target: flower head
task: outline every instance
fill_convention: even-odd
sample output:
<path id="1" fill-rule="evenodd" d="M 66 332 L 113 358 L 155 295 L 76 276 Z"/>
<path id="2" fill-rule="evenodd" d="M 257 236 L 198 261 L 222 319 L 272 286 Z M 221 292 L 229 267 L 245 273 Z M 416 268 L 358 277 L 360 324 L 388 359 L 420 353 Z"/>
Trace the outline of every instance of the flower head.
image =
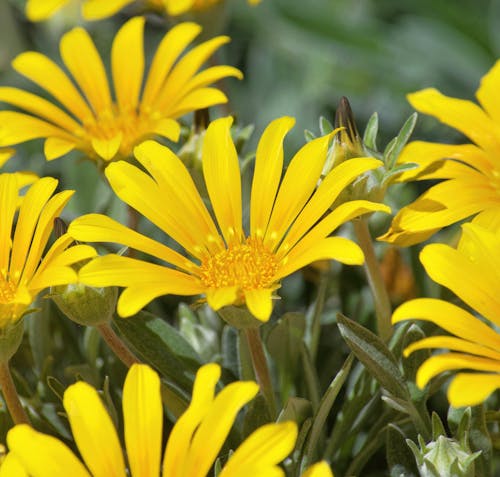
<path id="1" fill-rule="evenodd" d="M 127 455 L 125 460 L 116 430 L 96 390 L 84 382 L 79 382 L 66 389 L 63 402 L 75 441 L 85 466 L 65 444 L 55 438 L 38 432 L 27 425 L 19 425 L 10 430 L 7 439 L 10 451 L 5 464 L 0 469 L 0 476 L 4 477 L 4 466 L 14 462 L 23 468 L 28 477 L 63 477 L 70 475 L 77 477 L 160 477 L 205 477 L 209 472 L 222 447 L 240 409 L 256 395 L 259 387 L 253 382 L 233 382 L 215 396 L 215 390 L 220 374 L 220 367 L 214 363 L 201 367 L 196 376 L 191 403 L 186 411 L 178 420 L 170 433 L 162 459 L 162 434 L 163 414 L 159 376 L 147 365 L 134 364 L 128 373 L 123 390 L 124 439 Z M 297 435 L 297 425 L 291 422 L 269 424 L 260 428 L 247 438 L 231 457 L 219 477 L 272 475 L 285 476 L 278 464 L 292 451 Z M 126 459 L 129 464 L 128 472 L 125 463 Z"/>
<path id="2" fill-rule="evenodd" d="M 230 66 L 215 66 L 198 73 L 199 68 L 221 45 L 229 41 L 229 37 L 221 36 L 200 44 L 179 60 L 181 53 L 200 32 L 200 27 L 193 23 L 181 23 L 165 34 L 154 56 L 148 75 L 144 78 L 145 61 L 143 47 L 144 17 L 135 17 L 128 21 L 118 32 L 113 42 L 111 57 L 114 99 L 111 91 L 104 65 L 89 34 L 82 28 L 75 28 L 63 36 L 60 43 L 61 56 L 76 85 L 60 67 L 46 56 L 36 52 L 24 52 L 14 59 L 13 68 L 41 87 L 63 106 L 62 108 L 36 95 L 17 88 L 0 87 L 0 99 L 27 112 L 0 111 L 0 123 L 4 126 L 0 132 L 0 145 L 7 146 L 38 138 L 46 138 L 44 149 L 46 158 L 51 161 L 77 148 L 95 159 L 109 161 L 130 156 L 135 145 L 147 138 L 157 135 L 176 141 L 181 130 L 176 118 L 194 110 L 226 102 L 226 96 L 219 90 L 208 86 L 221 78 L 229 76 L 241 77 L 240 71 Z"/>
<path id="3" fill-rule="evenodd" d="M 401 245 L 411 245 L 425 240 L 441 228 L 476 214 L 479 221 L 484 225 L 497 221 L 500 214 L 500 167 L 498 160 L 500 153 L 500 61 L 498 61 L 488 73 L 482 78 L 480 86 L 476 93 L 480 106 L 471 101 L 447 97 L 435 89 L 429 88 L 409 95 L 408 99 L 417 111 L 432 115 L 442 122 L 459 130 L 474 143 L 457 145 L 441 144 L 417 141 L 410 143 L 404 150 L 398 161 L 405 163 L 416 163 L 421 166 L 401 175 L 401 181 L 409 180 L 446 179 L 433 186 L 414 202 L 401 210 L 393 220 L 391 228 L 381 239 Z"/>
<path id="4" fill-rule="evenodd" d="M 92 214 L 77 219 L 70 225 L 69 232 L 77 240 L 118 242 L 166 261 L 168 266 L 154 264 L 128 257 L 108 255 L 91 262 L 80 270 L 80 280 L 92 286 L 121 286 L 126 288 L 118 301 L 118 313 L 122 316 L 131 316 L 154 298 L 166 294 L 192 295 L 204 293 L 210 306 L 216 310 L 226 305 L 246 303 L 251 313 L 261 321 L 269 320 L 272 309 L 272 297 L 281 279 L 308 264 L 319 259 L 335 259 L 347 264 L 363 264 L 364 257 L 359 247 L 346 238 L 327 236 L 342 223 L 364 213 L 380 210 L 387 211 L 387 206 L 362 200 L 348 202 L 329 212 L 329 208 L 343 188 L 361 173 L 379 166 L 381 161 L 370 158 L 352 159 L 333 169 L 317 188 L 330 140 L 328 136 L 311 141 L 297 152 L 282 179 L 283 157 L 283 139 L 294 123 L 293 118 L 286 117 L 273 121 L 264 131 L 258 146 L 251 194 L 249 233 L 245 232 L 242 220 L 241 178 L 237 154 L 230 132 L 232 118 L 222 118 L 211 123 L 206 131 L 202 152 L 203 174 L 216 221 L 211 216 L 186 168 L 178 157 L 166 147 L 152 141 L 145 142 L 135 149 L 135 155 L 147 173 L 132 164 L 122 161 L 111 164 L 106 170 L 106 175 L 114 191 L 120 198 L 155 224 L 181 245 L 194 260 L 189 259 L 162 244 L 128 229 L 108 217 Z"/>
<path id="5" fill-rule="evenodd" d="M 67 235 L 60 237 L 49 249 L 42 260 L 42 256 L 52 231 L 54 218 L 58 216 L 72 195 L 74 191 L 65 191 L 52 195 L 57 185 L 57 180 L 48 177 L 37 180 L 29 189 L 23 198 L 19 208 L 18 179 L 15 174 L 0 174 L 0 255 L 0 329 L 14 324 L 23 316 L 39 292 L 48 287 L 77 281 L 76 272 L 70 267 L 73 263 L 95 256 L 95 250 L 86 244 L 67 248 L 73 240 Z"/>
<path id="6" fill-rule="evenodd" d="M 438 299 L 420 298 L 404 303 L 394 312 L 393 323 L 411 318 L 431 321 L 453 335 L 451 336 L 430 336 L 410 345 L 405 351 L 406 356 L 416 350 L 428 348 L 445 348 L 450 351 L 430 357 L 420 367 L 417 373 L 417 384 L 421 389 L 435 376 L 446 371 L 469 370 L 473 372 L 460 372 L 453 379 L 448 389 L 448 398 L 453 407 L 481 404 L 495 389 L 500 388 L 500 334 L 478 317 L 458 306 Z M 499 236 L 475 224 L 463 224 L 463 239 L 458 249 L 442 244 L 432 244 L 425 247 L 420 256 L 422 262 L 429 276 L 438 283 L 450 289 L 466 304 L 496 327 L 500 326 L 500 299 L 498 291 L 500 280 Z"/>
<path id="7" fill-rule="evenodd" d="M 224 0 L 141 0 L 140 2 L 144 7 L 174 16 L 209 8 L 219 3 Z M 109 17 L 115 14 L 125 7 L 133 3 L 136 0 L 82 0 L 82 16 L 87 20 L 97 20 Z M 26 7 L 26 15 L 32 21 L 42 21 L 48 19 L 71 0 L 28 0 Z M 248 0 L 248 4 L 257 5 L 262 0 Z"/>

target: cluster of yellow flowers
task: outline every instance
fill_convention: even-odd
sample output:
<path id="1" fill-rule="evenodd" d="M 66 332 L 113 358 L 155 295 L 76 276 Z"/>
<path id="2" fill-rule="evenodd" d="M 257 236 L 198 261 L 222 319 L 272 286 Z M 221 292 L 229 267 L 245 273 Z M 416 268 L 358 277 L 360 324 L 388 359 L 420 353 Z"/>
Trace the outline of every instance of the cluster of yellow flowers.
<path id="1" fill-rule="evenodd" d="M 90 214 L 74 219 L 67 230 L 46 250 L 54 223 L 74 191 L 55 192 L 58 180 L 26 172 L 0 173 L 0 327 L 4 335 L 15 329 L 39 293 L 46 288 L 78 282 L 91 287 L 123 287 L 116 308 L 121 317 L 133 316 L 154 299 L 169 294 L 190 296 L 203 295 L 213 311 L 232 305 L 244 305 L 259 324 L 270 320 L 281 279 L 322 258 L 356 266 L 364 263 L 364 252 L 350 238 L 329 236 L 346 222 L 377 211 L 390 213 L 389 206 L 362 197 L 344 202 L 341 195 L 359 176 L 384 165 L 374 157 L 353 157 L 323 173 L 334 132 L 312 140 L 297 151 L 284 173 L 283 139 L 294 125 L 293 117 L 277 118 L 266 127 L 258 143 L 249 202 L 249 225 L 245 224 L 240 163 L 231 131 L 233 119 L 227 116 L 210 122 L 204 135 L 200 161 L 206 190 L 200 190 L 183 161 L 172 150 L 154 139 L 180 140 L 180 116 L 229 101 L 214 83 L 226 77 L 243 78 L 239 70 L 226 64 L 200 69 L 229 38 L 222 35 L 201 43 L 184 52 L 202 30 L 195 22 L 178 23 L 161 39 L 146 74 L 143 40 L 146 18 L 137 15 L 126 22 L 117 33 L 111 49 L 111 81 L 93 39 L 83 27 L 74 28 L 60 39 L 60 55 L 66 71 L 50 58 L 36 51 L 19 54 L 11 64 L 16 71 L 43 89 L 54 101 L 15 87 L 0 87 L 0 100 L 17 110 L 0 110 L 0 166 L 14 154 L 9 147 L 37 138 L 44 138 L 44 155 L 50 161 L 78 149 L 100 167 L 115 195 L 171 238 L 179 247 L 165 245 L 102 214 Z M 474 144 L 450 145 L 416 141 L 406 146 L 398 161 L 419 166 L 403 173 L 397 180 L 441 180 L 396 215 L 388 232 L 379 239 L 403 246 L 421 243 L 443 227 L 474 216 L 472 221 L 463 225 L 459 245 L 429 244 L 421 252 L 421 261 L 432 280 L 446 287 L 491 324 L 453 303 L 424 297 L 404 303 L 393 313 L 393 323 L 409 319 L 430 320 L 455 336 L 430 336 L 407 347 L 405 354 L 425 348 L 445 348 L 450 351 L 427 358 L 417 373 L 417 384 L 421 388 L 443 371 L 467 369 L 454 377 L 447 394 L 453 407 L 482 403 L 500 384 L 500 336 L 493 328 L 500 325 L 498 286 L 500 275 L 500 167 L 497 163 L 500 153 L 500 62 L 482 80 L 477 96 L 482 108 L 473 102 L 446 97 L 432 88 L 408 95 L 414 108 L 462 131 Z M 0 469 L 0 476 L 172 476 L 207 476 L 217 458 L 240 409 L 256 396 L 260 387 L 251 381 L 236 381 L 215 394 L 221 371 L 217 364 L 202 365 L 196 377 L 191 402 L 170 432 L 162 459 L 163 411 L 158 374 L 145 364 L 132 364 L 123 388 L 124 435 L 127 452 L 125 459 L 115 427 L 96 390 L 82 381 L 70 386 L 64 394 L 64 407 L 83 462 L 62 442 L 21 422 L 8 433 L 9 454 Z M 261 426 L 236 449 L 219 472 L 221 477 L 285 475 L 279 464 L 293 451 L 297 437 L 297 424 L 287 421 Z M 134 3 L 172 16 L 209 8 L 218 0 L 106 0 L 83 0 L 82 17 L 93 20 L 107 17 Z M 33 21 L 47 19 L 68 1 L 28 0 L 26 14 Z M 98 255 L 93 247 L 80 242 L 109 242 L 121 244 L 152 258 L 148 260 L 117 254 Z M 322 461 L 305 470 L 304 477 L 331 477 L 330 466 Z M 17 347 L 0 355 L 5 366 Z"/>

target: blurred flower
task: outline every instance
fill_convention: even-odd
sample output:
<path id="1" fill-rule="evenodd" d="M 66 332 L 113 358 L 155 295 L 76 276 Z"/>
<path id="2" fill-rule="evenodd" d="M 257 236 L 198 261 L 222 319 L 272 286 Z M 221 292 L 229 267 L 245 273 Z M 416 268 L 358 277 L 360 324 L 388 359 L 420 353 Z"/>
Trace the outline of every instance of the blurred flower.
<path id="1" fill-rule="evenodd" d="M 300 149 L 292 160 L 282 180 L 283 156 L 283 139 L 294 123 L 293 118 L 285 117 L 274 121 L 264 131 L 257 149 L 250 203 L 250 233 L 246 235 L 242 223 L 241 177 L 237 154 L 230 132 L 232 118 L 218 119 L 209 125 L 204 140 L 202 154 L 203 172 L 208 193 L 218 225 L 214 222 L 185 166 L 177 156 L 167 148 L 150 140 L 135 148 L 136 158 L 149 174 L 129 163 L 122 161 L 111 164 L 106 170 L 106 176 L 116 194 L 179 243 L 197 262 L 192 261 L 162 244 L 128 229 L 105 215 L 91 214 L 78 218 L 70 225 L 68 233 L 78 240 L 117 242 L 161 259 L 179 270 L 122 256 L 108 255 L 91 262 L 80 270 L 80 280 L 91 286 L 121 286 L 126 288 L 118 302 L 118 313 L 122 316 L 133 315 L 154 298 L 166 294 L 191 295 L 204 293 L 210 306 L 216 310 L 227 305 L 245 303 L 254 317 L 265 322 L 271 315 L 273 294 L 282 278 L 319 259 L 335 259 L 347 264 L 362 264 L 364 258 L 359 246 L 344 237 L 327 237 L 341 224 L 359 215 L 377 210 L 388 211 L 387 206 L 362 200 L 348 202 L 329 212 L 329 208 L 341 191 L 361 173 L 379 166 L 381 161 L 370 158 L 353 159 L 332 170 L 317 188 L 330 137 L 326 136 L 313 140 Z"/>
<path id="2" fill-rule="evenodd" d="M 500 334 L 473 314 L 451 303 L 436 299 L 420 298 L 408 302 L 400 306 L 393 314 L 393 323 L 412 318 L 431 321 L 455 336 L 434 336 L 422 339 L 406 348 L 405 355 L 424 348 L 446 348 L 450 351 L 430 357 L 419 368 L 416 379 L 418 387 L 422 388 L 435 376 L 446 371 L 469 369 L 475 372 L 460 372 L 452 380 L 448 389 L 448 397 L 452 406 L 456 407 L 480 404 L 496 389 L 500 387 Z M 475 224 L 463 224 L 463 237 L 458 249 L 442 244 L 432 244 L 425 247 L 421 253 L 420 258 L 428 274 L 433 280 L 454 292 L 464 303 L 483 316 L 494 326 L 500 326 L 498 285 L 500 281 L 500 236 Z"/>
<path id="3" fill-rule="evenodd" d="M 174 16 L 186 13 L 190 11 L 195 11 L 209 8 L 224 0 L 142 0 L 139 3 L 146 7 Z M 82 0 L 82 16 L 87 20 L 99 20 L 114 15 L 126 6 L 132 4 L 136 0 Z M 64 6 L 70 2 L 70 0 L 28 0 L 26 7 L 26 14 L 29 20 L 34 21 L 42 21 L 49 18 Z M 257 5 L 262 0 L 248 0 L 248 4 Z"/>
<path id="4" fill-rule="evenodd" d="M 55 159 L 74 149 L 82 150 L 91 157 L 109 161 L 130 156 L 135 145 L 145 139 L 157 135 L 176 141 L 181 129 L 176 118 L 194 110 L 226 102 L 227 98 L 220 90 L 207 86 L 229 75 L 241 78 L 241 71 L 229 66 L 216 66 L 197 73 L 202 64 L 223 44 L 229 41 L 228 37 L 220 36 L 199 45 L 179 60 L 179 55 L 200 32 L 200 27 L 193 23 L 183 23 L 176 26 L 164 36 L 154 57 L 148 74 L 144 78 L 143 17 L 135 17 L 128 21 L 118 32 L 113 42 L 111 57 L 111 67 L 116 100 L 112 99 L 107 76 L 103 63 L 88 33 L 83 28 L 75 28 L 62 37 L 60 47 L 62 59 L 77 84 L 77 88 L 63 70 L 47 57 L 37 52 L 25 52 L 14 59 L 13 66 L 17 71 L 39 85 L 64 107 L 66 111 L 41 97 L 18 88 L 0 87 L 0 100 L 22 109 L 27 112 L 0 111 L 0 145 L 7 146 L 38 138 L 46 138 L 44 150 L 47 160 Z M 143 79 L 145 83 L 141 94 Z"/>
<path id="5" fill-rule="evenodd" d="M 398 161 L 402 163 L 416 163 L 421 166 L 401 175 L 400 181 L 436 179 L 447 179 L 432 187 L 411 204 L 403 208 L 395 217 L 389 231 L 380 239 L 400 245 L 411 245 L 425 240 L 441 228 L 476 214 L 480 223 L 486 226 L 490 223 L 499 220 L 500 212 L 500 167 L 498 163 L 500 152 L 500 60 L 482 79 L 476 96 L 481 106 L 471 101 L 447 97 L 435 89 L 429 88 L 409 95 L 408 99 L 416 110 L 434 116 L 444 123 L 457 129 L 475 143 L 455 145 L 424 142 L 418 141 L 410 143 L 404 150 Z"/>
<path id="6" fill-rule="evenodd" d="M 4 465 L 0 469 L 0 476 L 13 475 L 4 473 L 4 467 L 12 461 L 23 467 L 27 475 L 35 477 L 89 477 L 108 476 L 125 477 L 130 472 L 131 477 L 184 477 L 203 477 L 208 474 L 221 449 L 240 409 L 258 393 L 257 383 L 240 381 L 229 384 L 215 396 L 215 390 L 221 371 L 217 364 L 209 364 L 201 367 L 196 376 L 191 403 L 186 411 L 178 420 L 169 435 L 162 463 L 161 456 L 163 414 L 159 376 L 147 365 L 135 364 L 129 370 L 123 389 L 124 438 L 127 455 L 124 459 L 119 438 L 112 421 L 95 389 L 81 381 L 69 387 L 64 394 L 63 402 L 75 441 L 86 467 L 65 444 L 55 438 L 36 431 L 27 425 L 18 425 L 9 431 L 7 440 L 10 451 Z M 297 425 L 292 422 L 267 424 L 249 436 L 231 456 L 219 475 L 223 477 L 252 476 L 268 475 L 285 476 L 278 465 L 293 449 L 297 435 Z M 321 477 L 329 475 L 324 472 L 311 475 Z M 130 466 L 126 470 L 126 460 Z"/>
<path id="7" fill-rule="evenodd" d="M 74 191 L 63 191 L 52 196 L 58 184 L 58 180 L 48 177 L 39 179 L 29 188 L 19 207 L 18 184 L 16 174 L 0 174 L 0 261 L 0 328 L 4 329 L 15 324 L 26 312 L 38 293 L 45 288 L 55 285 L 61 285 L 77 281 L 77 274 L 71 267 L 75 262 L 95 256 L 95 251 L 91 246 L 79 245 L 67 248 L 73 240 L 68 235 L 64 235 L 55 241 L 43 258 L 41 258 L 52 231 L 54 218 L 58 216 L 72 195 Z"/>
<path id="8" fill-rule="evenodd" d="M 35 173 L 28 171 L 19 171 L 14 173 L 17 178 L 17 183 L 19 188 L 24 187 L 33 183 L 38 177 Z M 4 167 L 7 162 L 15 153 L 14 149 L 8 148 L 2 148 L 0 151 L 0 169 Z"/>

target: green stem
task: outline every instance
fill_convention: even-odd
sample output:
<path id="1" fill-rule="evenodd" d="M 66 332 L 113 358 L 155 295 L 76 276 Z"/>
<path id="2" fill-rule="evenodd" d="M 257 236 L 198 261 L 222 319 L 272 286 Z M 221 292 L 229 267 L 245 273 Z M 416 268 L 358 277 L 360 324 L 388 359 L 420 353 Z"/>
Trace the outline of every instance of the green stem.
<path id="1" fill-rule="evenodd" d="M 22 405 L 14 383 L 13 381 L 8 362 L 0 362 L 0 384 L 3 396 L 12 419 L 15 424 L 27 424 L 32 425 Z"/>
<path id="2" fill-rule="evenodd" d="M 275 397 L 268 365 L 261 338 L 259 328 L 248 328 L 244 331 L 246 337 L 257 382 L 259 384 L 261 391 L 267 402 L 270 410 L 271 417 L 274 421 L 277 413 Z"/>
<path id="3" fill-rule="evenodd" d="M 321 330 L 321 317 L 323 310 L 325 301 L 329 275 L 326 273 L 322 273 L 319 284 L 318 291 L 313 313 L 311 329 L 311 336 L 310 349 L 311 359 L 314 364 L 317 355 L 317 351 L 319 343 L 320 334 Z"/>
<path id="4" fill-rule="evenodd" d="M 140 361 L 130 350 L 120 337 L 116 333 L 112 328 L 109 323 L 100 324 L 95 326 L 106 343 L 120 360 L 129 368 L 136 363 L 140 363 Z"/>
<path id="5" fill-rule="evenodd" d="M 364 266 L 370 288 L 374 299 L 375 309 L 377 320 L 377 328 L 378 334 L 384 341 L 388 341 L 392 334 L 391 315 L 392 314 L 390 301 L 380 270 L 373 245 L 372 238 L 368 227 L 368 223 L 366 217 L 362 217 L 357 219 L 353 220 L 354 228 L 359 244 L 365 256 L 365 262 Z"/>

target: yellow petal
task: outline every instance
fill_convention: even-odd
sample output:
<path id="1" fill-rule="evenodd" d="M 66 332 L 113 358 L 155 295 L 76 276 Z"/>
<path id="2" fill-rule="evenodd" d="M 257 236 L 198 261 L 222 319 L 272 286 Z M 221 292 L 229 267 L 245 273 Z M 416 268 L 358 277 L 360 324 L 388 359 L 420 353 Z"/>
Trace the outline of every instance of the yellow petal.
<path id="1" fill-rule="evenodd" d="M 429 88 L 408 95 L 408 100 L 417 111 L 434 116 L 442 122 L 462 132 L 478 145 L 487 150 L 498 150 L 500 145 L 498 137 L 498 127 L 485 113 L 480 107 L 471 101 L 452 98 L 442 95 L 437 89 Z"/>
<path id="2" fill-rule="evenodd" d="M 496 268 L 490 269 L 486 266 L 478 266 L 458 251 L 443 244 L 431 244 L 421 252 L 420 259 L 430 277 L 436 282 L 445 286 L 451 290 L 465 302 L 495 324 L 500 325 L 500 318 L 497 313 L 500 308 L 500 298 L 497 291 L 498 275 Z M 495 255 L 490 255 L 495 268 Z M 484 247 L 488 246 L 485 241 Z"/>
<path id="3" fill-rule="evenodd" d="M 500 374 L 458 373 L 452 380 L 448 388 L 447 396 L 450 403 L 453 407 L 473 406 L 478 405 L 485 401 L 496 389 L 500 388 Z"/>
<path id="4" fill-rule="evenodd" d="M 500 373 L 500 362 L 495 360 L 463 354 L 455 353 L 445 353 L 430 357 L 421 365 L 417 372 L 416 381 L 419 388 L 424 388 L 429 381 L 434 377 L 446 371 L 451 371 L 459 369 L 468 369 L 480 371 Z"/>
<path id="5" fill-rule="evenodd" d="M 104 112 L 111 112 L 111 106 L 112 102 L 106 72 L 100 56 L 92 40 L 87 32 L 82 28 L 78 27 L 73 29 L 62 37 L 60 44 L 60 50 L 63 61 L 95 112 L 98 115 Z"/>
<path id="6" fill-rule="evenodd" d="M 494 331 L 480 320 L 461 308 L 451 303 L 446 302 L 442 300 L 427 298 L 419 298 L 407 302 L 398 307 L 394 312 L 392 318 L 393 324 L 408 319 L 418 319 L 432 322 L 447 331 L 465 340 L 471 341 L 481 345 L 487 346 L 493 349 L 500 349 L 500 335 Z"/>
<path id="7" fill-rule="evenodd" d="M 72 151 L 76 146 L 75 142 L 60 138 L 56 137 L 50 137 L 45 140 L 44 147 L 44 154 L 48 162 L 49 161 L 58 158 Z"/>
<path id="8" fill-rule="evenodd" d="M 243 234 L 242 227 L 242 208 L 240 171 L 237 153 L 230 132 L 232 118 L 228 117 L 213 121 L 207 129 L 203 144 L 202 153 L 203 173 L 208 192 L 218 224 L 227 245 L 240 242 Z"/>
<path id="9" fill-rule="evenodd" d="M 27 471 L 24 467 L 20 461 L 12 451 L 5 458 L 5 460 L 1 463 L 0 468 L 0 477 L 29 477 Z"/>
<path id="10" fill-rule="evenodd" d="M 188 452 L 184 469 L 185 475 L 192 477 L 205 477 L 213 464 L 241 408 L 256 396 L 259 388 L 255 382 L 234 382 L 223 388 L 216 397 L 195 433 Z"/>
<path id="11" fill-rule="evenodd" d="M 141 103 L 141 108 L 147 108 L 152 106 L 155 102 L 157 96 L 161 89 L 165 79 L 177 59 L 181 53 L 187 46 L 201 31 L 201 27 L 194 23 L 185 22 L 174 26 L 163 38 L 157 50 L 153 59 L 145 85 Z"/>
<path id="12" fill-rule="evenodd" d="M 496 123 L 500 123 L 500 96 L 498 92 L 498 86 L 500 83 L 500 63 L 498 60 L 487 74 L 482 78 L 479 89 L 476 93 L 477 98 L 485 110 Z"/>
<path id="13" fill-rule="evenodd" d="M 163 411 L 160 388 L 160 380 L 157 373 L 146 365 L 135 364 L 129 369 L 123 390 L 123 407 L 125 440 L 130 470 L 132 477 L 158 477 L 160 470 L 162 435 Z"/>
<path id="14" fill-rule="evenodd" d="M 71 0 L 28 0 L 26 7 L 26 15 L 29 20 L 34 22 L 39 21 L 45 20 L 70 1 Z"/>
<path id="15" fill-rule="evenodd" d="M 63 404 L 68 416 L 75 441 L 86 464 L 94 477 L 126 477 L 124 461 L 119 440 L 110 417 L 103 405 L 96 390 L 86 383 L 81 381 L 67 388 L 64 394 Z"/>
<path id="16" fill-rule="evenodd" d="M 295 248 L 287 255 L 283 261 L 283 266 L 280 267 L 276 274 L 275 279 L 277 280 L 289 275 L 295 271 L 317 260 L 329 259 L 336 260 L 349 265 L 362 265 L 364 262 L 364 256 L 362 251 L 359 246 L 350 240 L 343 237 L 329 237 L 318 241 L 313 245 L 305 247 L 299 242 Z"/>
<path id="17" fill-rule="evenodd" d="M 283 460 L 290 454 L 294 447 L 297 436 L 297 426 L 295 422 L 288 421 L 281 423 L 273 423 L 262 426 L 255 431 L 241 444 L 230 458 L 220 474 L 220 477 L 238 477 L 267 476 L 269 471 L 272 471 Z"/>
<path id="18" fill-rule="evenodd" d="M 306 472 L 302 474 L 302 477 L 333 477 L 333 474 L 329 466 L 324 460 L 320 462 L 315 464 L 308 468 Z"/>
<path id="19" fill-rule="evenodd" d="M 330 136 L 325 136 L 309 142 L 298 151 L 292 159 L 288 167 L 279 189 L 277 195 L 264 240 L 265 244 L 272 249 L 276 247 L 312 194 L 320 177 L 326 158 Z"/>
<path id="20" fill-rule="evenodd" d="M 291 249 L 300 239 L 323 215 L 334 202 L 340 193 L 346 186 L 357 178 L 361 174 L 369 170 L 379 167 L 383 164 L 381 161 L 371 158 L 358 158 L 345 161 L 331 171 L 325 178 L 308 201 L 289 230 L 279 248 L 278 252 Z"/>
<path id="21" fill-rule="evenodd" d="M 176 120 L 168 118 L 163 118 L 155 124 L 154 129 L 154 133 L 169 139 L 174 142 L 178 142 L 181 131 L 180 124 Z"/>
<path id="22" fill-rule="evenodd" d="M 227 77 L 235 77 L 238 79 L 242 79 L 243 75 L 241 71 L 234 67 L 225 65 L 220 65 L 211 67 L 203 71 L 192 77 L 192 79 L 187 82 L 182 90 L 182 94 L 186 94 L 196 89 L 203 88 L 220 80 Z"/>
<path id="23" fill-rule="evenodd" d="M 175 424 L 169 436 L 165 451 L 165 455 L 162 468 L 164 476 L 175 477 L 181 477 L 185 476 L 184 470 L 187 465 L 187 457 L 193 435 L 199 424 L 209 410 L 213 403 L 216 385 L 220 377 L 221 371 L 220 366 L 214 363 L 210 363 L 201 367 L 198 371 L 196 375 L 191 401 L 189 406 L 185 413 L 181 416 Z"/>
<path id="24" fill-rule="evenodd" d="M 15 154 L 15 150 L 11 148 L 7 148 L 3 149 L 0 149 L 0 168 L 4 166 L 11 157 Z"/>
<path id="25" fill-rule="evenodd" d="M 253 290 L 245 290 L 244 294 L 245 296 L 245 301 L 250 312 L 258 319 L 264 322 L 268 321 L 271 315 L 272 311 L 272 289 L 257 289 Z"/>
<path id="26" fill-rule="evenodd" d="M 134 110 L 137 106 L 144 73 L 144 63 L 143 34 L 145 17 L 134 17 L 122 26 L 114 39 L 111 56 L 113 80 L 117 102 L 120 110 L 128 112 Z"/>
<path id="27" fill-rule="evenodd" d="M 91 142 L 92 147 L 99 157 L 107 161 L 113 159 L 118 152 L 122 142 L 123 136 L 122 132 L 120 130 L 115 136 L 110 139 L 100 139 L 94 136 L 92 137 Z"/>
<path id="28" fill-rule="evenodd" d="M 283 141 L 285 136 L 295 124 L 295 119 L 290 117 L 284 117 L 272 121 L 265 129 L 259 141 L 256 153 L 255 168 L 253 178 L 250 205 L 250 236 L 263 237 L 266 231 L 282 173 L 284 152 L 283 151 Z"/>
<path id="29" fill-rule="evenodd" d="M 18 189 L 16 177 L 14 174 L 0 174 L 0 209 L 2 212 L 0 215 L 0 270 L 9 270 L 9 260 L 12 242 L 11 241 L 11 233 L 13 225 L 13 222 L 17 207 L 18 199 Z"/>
<path id="30" fill-rule="evenodd" d="M 77 240 L 88 242 L 112 242 L 127 246 L 161 259 L 186 271 L 192 271 L 195 265 L 182 255 L 161 243 L 128 228 L 109 217 L 99 214 L 87 214 L 76 219 L 71 223 L 68 229 L 68 234 Z"/>
<path id="31" fill-rule="evenodd" d="M 217 310 L 225 306 L 231 305 L 236 302 L 237 296 L 237 287 L 225 287 L 227 288 L 222 288 L 206 290 L 206 295 L 207 301 L 210 306 L 213 310 Z"/>
<path id="32" fill-rule="evenodd" d="M 33 477 L 59 477 L 70 475 L 73 477 L 91 477 L 82 464 L 67 446 L 57 439 L 51 436 L 40 433 L 36 431 L 26 424 L 16 426 L 9 431 L 7 438 L 8 445 L 10 450 L 15 456 L 26 470 L 29 475 Z"/>
<path id="33" fill-rule="evenodd" d="M 87 20 L 97 20 L 105 18 L 113 15 L 130 3 L 134 0 L 108 0 L 104 1 L 100 0 L 86 0 L 82 6 L 82 16 Z"/>
<path id="34" fill-rule="evenodd" d="M 59 66 L 47 57 L 37 52 L 26 52 L 19 55 L 13 60 L 12 65 L 14 69 L 47 91 L 72 113 L 82 122 L 86 122 L 93 117 L 92 113 L 85 101 L 68 77 Z"/>
<path id="35" fill-rule="evenodd" d="M 168 14 L 174 16 L 182 14 L 188 11 L 194 4 L 195 0 L 163 0 L 166 5 L 166 9 Z"/>
<path id="36" fill-rule="evenodd" d="M 198 109 L 203 109 L 218 104 L 225 104 L 228 100 L 227 96 L 221 91 L 215 88 L 210 88 L 202 88 L 195 90 L 183 97 L 179 97 L 178 101 L 174 102 L 163 110 L 163 114 L 176 118 Z"/>

